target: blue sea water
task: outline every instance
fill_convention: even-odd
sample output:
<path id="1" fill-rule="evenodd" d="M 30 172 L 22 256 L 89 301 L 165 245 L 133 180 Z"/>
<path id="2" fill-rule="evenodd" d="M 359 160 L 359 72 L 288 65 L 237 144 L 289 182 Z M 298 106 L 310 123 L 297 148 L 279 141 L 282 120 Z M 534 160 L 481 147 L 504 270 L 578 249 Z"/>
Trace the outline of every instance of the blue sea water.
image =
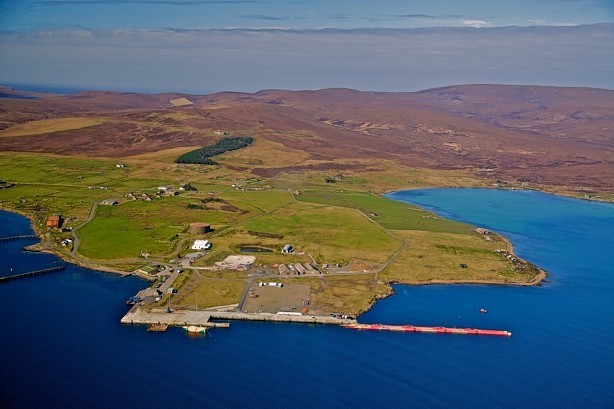
<path id="1" fill-rule="evenodd" d="M 71 94 L 80 92 L 87 91 L 87 88 L 79 87 L 81 88 L 73 87 L 62 86 L 48 85 L 38 84 L 8 83 L 2 83 L 3 86 L 7 86 L 17 90 L 41 93 L 64 94 Z"/>
<path id="2" fill-rule="evenodd" d="M 511 338 L 350 331 L 338 327 L 232 322 L 230 329 L 214 329 L 208 337 L 191 337 L 174 328 L 165 333 L 147 333 L 143 327 L 123 326 L 118 322 L 126 310 L 124 300 L 147 284 L 135 278 L 124 278 L 67 265 L 66 271 L 0 285 L 2 305 L 0 340 L 0 408 L 126 408 L 130 407 L 215 408 L 267 407 L 278 408 L 614 408 L 614 271 L 610 258 L 614 243 L 614 206 L 530 192 L 469 189 L 436 189 L 393 193 L 392 198 L 424 206 L 452 218 L 492 229 L 511 238 L 519 255 L 539 265 L 551 274 L 541 287 L 513 287 L 468 285 L 394 286 L 398 294 L 381 301 L 359 320 L 363 322 L 404 323 L 503 329 L 514 332 Z M 0 274 L 64 263 L 53 256 L 21 252 L 21 247 L 29 242 L 0 243 Z M 31 232 L 27 219 L 0 211 L 0 237 Z M 489 309 L 487 314 L 478 313 L 481 307 Z"/>
<path id="3" fill-rule="evenodd" d="M 10 87 L 16 90 L 38 93 L 46 93 L 66 95 L 89 91 L 96 91 L 126 93 L 154 94 L 165 93 L 174 93 L 178 92 L 185 93 L 192 95 L 207 95 L 222 91 L 223 90 L 199 89 L 192 90 L 188 89 L 179 90 L 168 88 L 129 88 L 123 87 L 119 88 L 106 86 L 94 85 L 69 86 L 67 85 L 41 84 L 31 84 L 8 82 L 1 82 L 0 86 Z M 0 98 L 2 98 L 1 91 Z"/>

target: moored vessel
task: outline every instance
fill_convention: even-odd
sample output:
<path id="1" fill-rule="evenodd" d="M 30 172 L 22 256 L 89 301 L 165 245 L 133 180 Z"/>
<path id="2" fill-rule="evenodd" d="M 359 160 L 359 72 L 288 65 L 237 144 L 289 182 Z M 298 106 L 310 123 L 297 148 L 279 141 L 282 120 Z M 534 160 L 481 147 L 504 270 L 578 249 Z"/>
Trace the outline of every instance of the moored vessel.
<path id="1" fill-rule="evenodd" d="M 185 326 L 181 327 L 187 332 L 191 333 L 206 334 L 207 330 L 207 328 L 205 327 L 197 326 L 191 325 L 193 326 Z"/>

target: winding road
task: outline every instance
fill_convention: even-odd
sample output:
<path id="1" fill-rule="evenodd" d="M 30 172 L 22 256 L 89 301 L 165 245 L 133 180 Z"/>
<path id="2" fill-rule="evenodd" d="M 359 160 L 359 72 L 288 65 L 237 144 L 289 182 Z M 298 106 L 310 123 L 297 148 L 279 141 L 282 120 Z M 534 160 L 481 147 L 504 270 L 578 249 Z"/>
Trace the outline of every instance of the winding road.
<path id="1" fill-rule="evenodd" d="M 99 203 L 94 202 L 91 209 L 90 213 L 87 219 L 82 223 L 76 227 L 70 232 L 73 238 L 73 248 L 70 254 L 72 258 L 77 258 L 77 252 L 81 242 L 77 234 L 77 231 L 88 223 L 92 221 L 95 216 L 96 211 Z"/>

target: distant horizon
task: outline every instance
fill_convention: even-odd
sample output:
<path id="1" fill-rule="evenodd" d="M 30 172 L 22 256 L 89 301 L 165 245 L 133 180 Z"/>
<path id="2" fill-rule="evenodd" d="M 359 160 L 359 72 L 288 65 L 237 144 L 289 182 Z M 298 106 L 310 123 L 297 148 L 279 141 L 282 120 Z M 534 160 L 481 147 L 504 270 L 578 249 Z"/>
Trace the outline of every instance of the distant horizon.
<path id="1" fill-rule="evenodd" d="M 126 89 L 117 87 L 103 88 L 57 84 L 50 84 L 22 83 L 6 81 L 0 81 L 0 87 L 9 88 L 17 91 L 67 95 L 82 92 L 101 92 L 124 93 L 149 95 L 172 94 L 179 94 L 195 96 L 204 96 L 222 93 L 235 93 L 254 94 L 265 91 L 288 91 L 293 92 L 310 91 L 314 92 L 334 89 L 355 91 L 359 92 L 388 94 L 401 93 L 415 93 L 437 89 L 456 87 L 475 86 L 538 87 L 592 89 L 610 91 L 614 91 L 614 88 L 608 88 L 584 86 L 565 86 L 534 84 L 479 83 L 451 84 L 409 91 L 403 90 L 393 91 L 367 90 L 343 87 L 331 87 L 312 89 L 299 89 L 269 88 L 253 91 L 231 90 L 193 91 L 176 91 L 170 90 L 166 91 Z"/>
<path id="2" fill-rule="evenodd" d="M 0 1 L 0 80 L 20 84 L 51 84 L 63 88 L 117 90 L 145 93 L 175 93 L 255 92 L 266 89 L 313 90 L 335 87 L 382 92 L 413 92 L 458 84 L 536 84 L 551 86 L 614 89 L 614 7 L 611 0 L 485 1 L 434 0 L 421 3 L 384 0 L 373 2 L 366 0 L 314 0 L 307 2 L 280 0 L 21 0 L 17 6 Z"/>

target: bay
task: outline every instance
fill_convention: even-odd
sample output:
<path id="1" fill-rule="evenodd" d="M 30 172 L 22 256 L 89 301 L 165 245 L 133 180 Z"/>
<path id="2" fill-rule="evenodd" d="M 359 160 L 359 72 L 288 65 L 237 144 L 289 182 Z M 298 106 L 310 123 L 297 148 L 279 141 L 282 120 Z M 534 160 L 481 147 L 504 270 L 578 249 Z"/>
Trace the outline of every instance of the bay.
<path id="1" fill-rule="evenodd" d="M 148 284 L 134 277 L 125 278 L 67 265 L 66 271 L 0 285 L 2 305 L 0 408 L 118 408 L 144 406 L 191 408 L 209 407 L 216 408 L 263 407 L 273 408 L 476 407 L 607 408 L 614 406 L 614 309 L 614 272 L 608 255 L 613 247 L 614 206 L 536 193 L 473 189 L 432 189 L 393 193 L 392 198 L 424 206 L 452 218 L 498 231 L 512 240 L 518 254 L 548 271 L 548 280 L 540 287 L 479 286 L 473 285 L 395 286 L 397 295 L 379 301 L 373 309 L 361 317 L 360 322 L 403 323 L 502 329 L 514 332 L 511 338 L 364 332 L 324 326 L 232 322 L 230 329 L 215 329 L 205 338 L 188 336 L 174 328 L 165 333 L 147 333 L 143 327 L 120 325 L 119 320 L 127 309 L 123 301 Z M 52 255 L 23 252 L 24 241 L 0 244 L 0 274 L 65 263 Z M 0 211 L 0 237 L 31 233 L 28 221 L 20 216 Z M 478 313 L 483 306 L 489 314 Z"/>

